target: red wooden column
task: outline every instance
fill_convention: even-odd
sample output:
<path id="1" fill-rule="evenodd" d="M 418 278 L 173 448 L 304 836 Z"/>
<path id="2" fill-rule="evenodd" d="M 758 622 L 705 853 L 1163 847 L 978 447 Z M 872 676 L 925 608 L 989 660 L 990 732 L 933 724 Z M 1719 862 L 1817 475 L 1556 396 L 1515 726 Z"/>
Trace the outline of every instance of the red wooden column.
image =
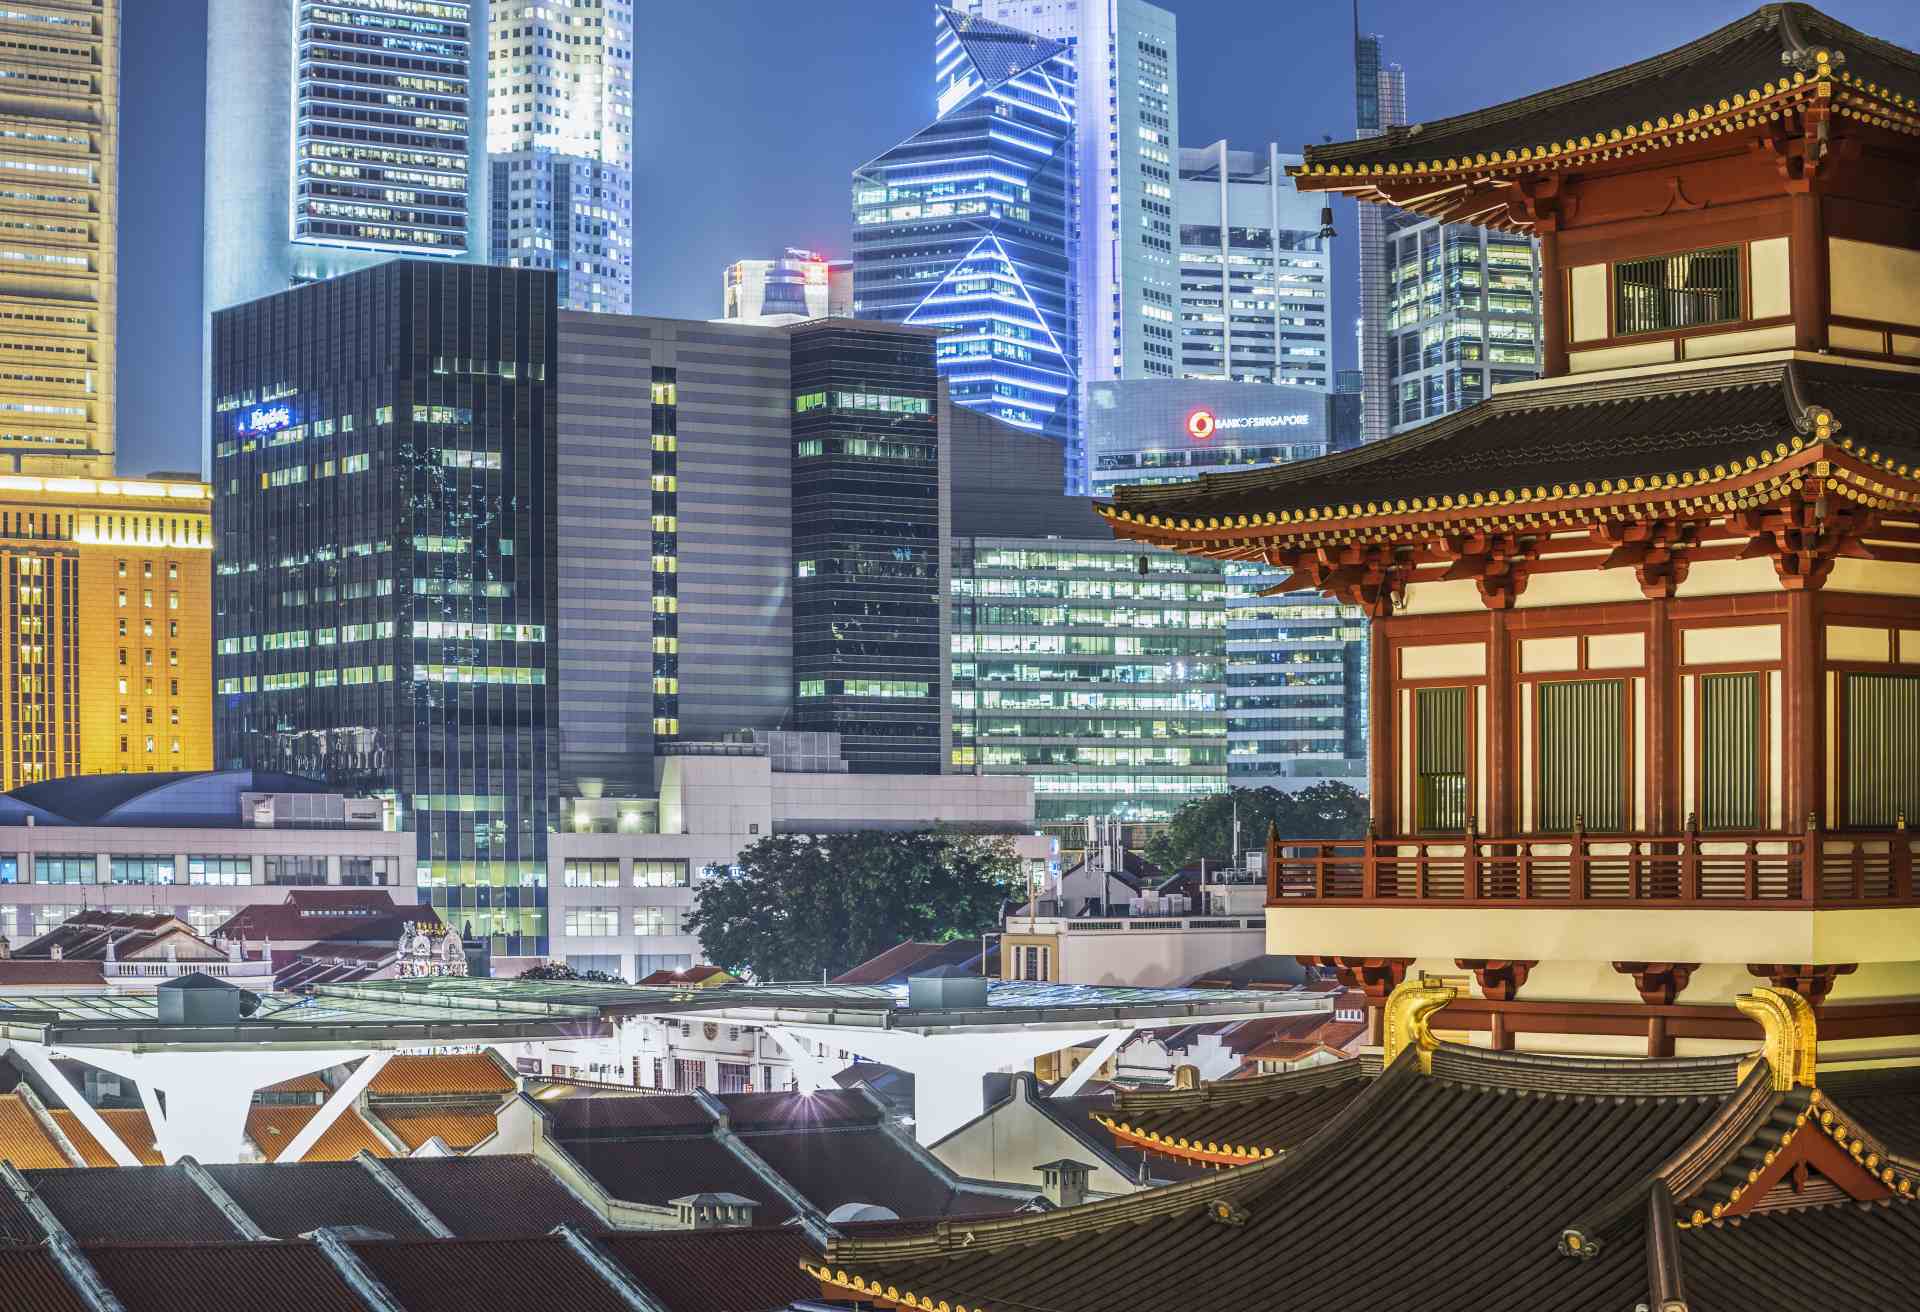
<path id="1" fill-rule="evenodd" d="M 1787 609 L 1783 658 L 1784 740 L 1784 823 L 1790 832 L 1803 832 L 1811 816 L 1820 815 L 1820 828 L 1830 827 L 1834 818 L 1824 815 L 1825 799 L 1821 783 L 1825 776 L 1820 647 L 1819 592 L 1802 586 L 1786 592 Z"/>
<path id="2" fill-rule="evenodd" d="M 1804 164 L 1798 176 L 1788 177 L 1791 208 L 1790 247 L 1790 281 L 1796 350 L 1821 351 L 1828 346 L 1829 284 L 1829 251 L 1818 184 L 1820 160 Z M 1822 104 L 1805 110 L 1805 131 L 1810 148 L 1829 112 Z"/>
<path id="3" fill-rule="evenodd" d="M 1544 378 L 1563 376 L 1569 372 L 1568 349 L 1571 328 L 1567 307 L 1567 287 L 1565 271 L 1561 267 L 1558 249 L 1557 218 L 1544 215 L 1536 224 L 1536 236 L 1539 242 L 1541 266 L 1542 320 Z"/>
<path id="4" fill-rule="evenodd" d="M 1398 758 L 1394 718 L 1393 663 L 1388 621 L 1376 619 L 1369 628 L 1369 792 L 1374 831 L 1381 834 L 1396 833 L 1398 826 L 1393 784 Z"/>
<path id="5" fill-rule="evenodd" d="M 1678 833 L 1686 819 L 1678 814 L 1681 796 L 1676 712 L 1678 685 L 1669 599 L 1657 596 L 1649 601 L 1647 735 L 1649 804 L 1648 823 L 1651 832 L 1662 835 Z"/>
<path id="6" fill-rule="evenodd" d="M 1521 767 L 1517 760 L 1512 723 L 1515 701 L 1512 665 L 1512 645 L 1507 609 L 1489 608 L 1489 616 L 1486 696 L 1488 748 L 1487 815 L 1483 817 L 1478 831 L 1492 838 L 1509 838 L 1518 834 L 1514 802 L 1514 782 Z"/>

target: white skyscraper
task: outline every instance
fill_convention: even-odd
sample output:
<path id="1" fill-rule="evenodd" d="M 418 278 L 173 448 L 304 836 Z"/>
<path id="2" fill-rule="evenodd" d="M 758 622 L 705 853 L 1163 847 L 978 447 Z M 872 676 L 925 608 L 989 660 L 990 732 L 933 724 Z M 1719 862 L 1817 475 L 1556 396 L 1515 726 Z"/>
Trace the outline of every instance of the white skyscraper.
<path id="1" fill-rule="evenodd" d="M 487 142 L 492 177 L 491 262 L 557 271 L 562 308 L 630 314 L 633 300 L 633 0 L 494 0 L 490 25 Z"/>
<path id="2" fill-rule="evenodd" d="M 208 0 L 204 242 L 203 437 L 210 440 L 213 396 L 211 325 L 214 311 L 399 257 L 486 261 L 487 199 L 486 143 L 477 113 L 486 102 L 485 0 Z"/>
<path id="3" fill-rule="evenodd" d="M 1077 163 L 1080 247 L 1076 258 L 1081 387 L 1104 380 L 1179 376 L 1179 240 L 1176 193 L 1179 146 L 1176 16 L 1144 0 L 955 0 L 957 10 L 1072 45 L 1078 69 Z M 1085 491 L 1085 471 L 1071 471 L 1077 491 Z"/>

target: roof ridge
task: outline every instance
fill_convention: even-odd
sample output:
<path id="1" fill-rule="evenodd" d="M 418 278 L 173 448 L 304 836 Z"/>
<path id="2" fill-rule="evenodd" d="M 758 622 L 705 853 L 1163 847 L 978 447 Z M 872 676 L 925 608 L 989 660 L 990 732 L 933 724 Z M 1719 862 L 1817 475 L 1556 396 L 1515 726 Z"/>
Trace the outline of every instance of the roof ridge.
<path id="1" fill-rule="evenodd" d="M 1657 76 L 1722 50 L 1735 41 L 1771 28 L 1779 28 L 1787 5 L 1775 3 L 1765 6 L 1691 41 L 1629 64 L 1461 114 L 1388 129 L 1376 136 L 1303 148 L 1307 164 L 1331 163 L 1409 145 L 1422 135 L 1437 136 L 1465 129 L 1487 127 L 1549 108 L 1559 108 Z"/>
<path id="2" fill-rule="evenodd" d="M 1571 374 L 1559 386 L 1491 396 L 1467 408 L 1439 417 L 1414 429 L 1354 448 L 1308 460 L 1229 473 L 1211 473 L 1183 482 L 1160 484 L 1124 484 L 1113 489 L 1112 506 L 1148 509 L 1159 503 L 1180 503 L 1210 492 L 1230 492 L 1245 488 L 1274 489 L 1320 477 L 1341 474 L 1428 448 L 1498 416 L 1603 403 L 1640 402 L 1748 386 L 1784 373 L 1791 360 L 1769 360 L 1597 382 Z"/>
<path id="3" fill-rule="evenodd" d="M 1236 1169 L 1146 1191 L 1060 1210 L 975 1222 L 939 1222 L 932 1233 L 897 1239 L 843 1239 L 830 1242 L 825 1260 L 836 1267 L 868 1257 L 939 1257 L 963 1248 L 972 1253 L 1036 1243 L 1090 1230 L 1102 1230 L 1180 1212 L 1272 1183 L 1267 1174 L 1297 1171 L 1329 1150 L 1345 1129 L 1363 1120 L 1396 1090 L 1422 1079 L 1417 1064 L 1409 1058 L 1397 1062 L 1299 1148 Z"/>
<path id="4" fill-rule="evenodd" d="M 1733 1094 L 1740 1086 L 1739 1068 L 1751 1054 L 1650 1059 L 1605 1058 L 1526 1051 L 1502 1051 L 1443 1041 L 1434 1054 L 1434 1077 L 1457 1086 L 1507 1092 L 1550 1092 L 1572 1097 L 1610 1098 L 1631 1097 L 1680 1099 Z M 1535 1073 L 1547 1087 L 1535 1083 L 1502 1081 L 1497 1075 L 1518 1076 L 1524 1073 Z M 1662 1085 L 1662 1076 L 1677 1081 L 1683 1076 L 1724 1078 L 1725 1089 L 1710 1087 L 1716 1080 L 1705 1078 Z"/>
<path id="5" fill-rule="evenodd" d="M 1205 1083 L 1194 1089 L 1124 1091 L 1115 1094 L 1114 1111 L 1159 1111 L 1197 1105 L 1255 1101 L 1274 1094 L 1320 1089 L 1351 1080 L 1373 1078 L 1357 1059 L 1340 1061 L 1306 1069 L 1270 1074 L 1237 1081 Z"/>

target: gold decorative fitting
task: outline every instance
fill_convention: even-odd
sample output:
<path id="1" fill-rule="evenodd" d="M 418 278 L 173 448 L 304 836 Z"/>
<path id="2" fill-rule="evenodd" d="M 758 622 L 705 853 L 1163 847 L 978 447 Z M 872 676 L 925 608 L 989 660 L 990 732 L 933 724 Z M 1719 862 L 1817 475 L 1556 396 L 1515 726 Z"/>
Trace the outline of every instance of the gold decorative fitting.
<path id="1" fill-rule="evenodd" d="M 1389 1066 L 1409 1047 L 1415 1049 L 1423 1075 L 1431 1072 L 1431 1055 L 1440 1046 L 1429 1026 L 1430 1017 L 1454 999 L 1457 990 L 1424 976 L 1403 982 L 1386 999 L 1383 1018 L 1383 1061 Z"/>
<path id="2" fill-rule="evenodd" d="M 1774 1090 L 1784 1092 L 1799 1087 L 1812 1088 L 1815 1084 L 1815 1057 L 1817 1046 L 1817 1025 L 1811 1005 L 1795 991 L 1758 985 L 1751 992 L 1735 997 L 1736 1008 L 1762 1027 L 1765 1037 L 1761 1053 L 1770 1066 Z"/>

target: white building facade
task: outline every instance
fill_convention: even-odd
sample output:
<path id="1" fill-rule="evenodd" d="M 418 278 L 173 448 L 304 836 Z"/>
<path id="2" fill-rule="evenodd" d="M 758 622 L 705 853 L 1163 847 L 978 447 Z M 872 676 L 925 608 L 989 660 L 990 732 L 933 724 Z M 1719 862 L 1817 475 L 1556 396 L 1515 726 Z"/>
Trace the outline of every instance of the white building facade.
<path id="1" fill-rule="evenodd" d="M 969 832 L 1007 834 L 1022 860 L 1043 867 L 1050 850 L 1046 839 L 1034 836 L 1033 781 L 1019 776 L 849 774 L 843 771 L 781 769 L 781 758 L 742 744 L 688 744 L 689 749 L 711 746 L 714 753 L 659 757 L 658 800 L 574 799 L 569 816 L 549 843 L 550 955 L 578 969 L 598 969 L 633 981 L 657 970 L 678 970 L 702 960 L 698 939 L 686 929 L 702 873 L 731 867 L 745 847 L 773 834 L 819 834 L 872 830 L 912 831 L 944 826 Z"/>
<path id="2" fill-rule="evenodd" d="M 562 309 L 629 314 L 633 304 L 633 0 L 492 0 L 486 132 L 491 182 L 489 259 L 495 264 L 555 270 Z"/>
<path id="3" fill-rule="evenodd" d="M 1300 195 L 1285 171 L 1302 160 L 1270 144 L 1260 151 L 1232 151 L 1224 139 L 1202 149 L 1181 149 L 1179 194 L 1180 372 L 1186 378 L 1332 388 L 1331 240 L 1321 235 L 1321 199 Z"/>

